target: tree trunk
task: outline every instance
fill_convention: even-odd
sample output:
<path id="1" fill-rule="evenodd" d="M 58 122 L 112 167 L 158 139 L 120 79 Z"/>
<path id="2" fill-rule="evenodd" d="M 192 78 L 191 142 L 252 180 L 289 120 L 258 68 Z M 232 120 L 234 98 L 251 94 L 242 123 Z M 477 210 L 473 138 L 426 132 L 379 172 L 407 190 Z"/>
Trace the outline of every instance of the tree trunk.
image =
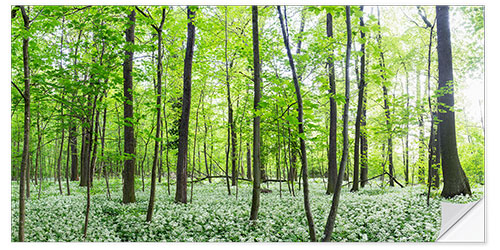
<path id="1" fill-rule="evenodd" d="M 189 20 L 187 27 L 187 41 L 184 65 L 183 89 L 182 110 L 181 118 L 179 126 L 179 135 L 178 154 L 176 174 L 177 176 L 175 202 L 187 203 L 187 163 L 189 120 L 191 101 L 191 88 L 192 64 L 194 48 L 195 28 L 193 21 L 196 14 L 188 5 L 187 10 L 187 17 Z"/>
<path id="2" fill-rule="evenodd" d="M 38 195 L 38 199 L 40 199 L 41 191 L 42 187 L 43 173 L 43 169 L 41 163 L 41 148 L 42 136 L 40 128 L 40 115 L 38 110 L 37 115 L 37 135 L 38 135 L 36 154 L 35 161 L 36 167 L 34 168 L 38 169 L 39 173 L 39 184 L 38 189 L 39 187 Z M 35 178 L 38 177 L 37 175 Z"/>
<path id="3" fill-rule="evenodd" d="M 405 117 L 406 121 L 405 127 L 406 133 L 405 132 L 404 157 L 404 163 L 405 167 L 404 170 L 405 180 L 405 184 L 408 185 L 409 183 L 409 131 L 409 122 L 410 118 L 409 103 L 410 96 L 409 95 L 409 74 L 405 64 L 403 62 L 403 65 L 406 77 L 406 113 Z"/>
<path id="4" fill-rule="evenodd" d="M 133 60 L 134 52 L 132 48 L 127 48 L 125 51 L 125 58 L 123 66 L 124 88 L 124 94 L 125 98 L 124 105 L 124 149 L 124 154 L 126 158 L 124 164 L 124 168 L 122 173 L 123 177 L 123 194 L 122 199 L 123 203 L 132 203 L 136 201 L 134 186 L 134 175 L 136 163 L 136 144 L 134 134 L 133 107 L 133 79 L 132 75 L 133 65 Z M 130 23 L 125 31 L 126 37 L 126 42 L 130 45 L 134 45 L 135 17 L 136 13 L 133 9 L 128 16 Z"/>
<path id="5" fill-rule="evenodd" d="M 154 155 L 151 176 L 151 181 L 150 196 L 147 213 L 146 221 L 151 222 L 154 210 L 154 206 L 156 186 L 156 169 L 161 158 L 159 158 L 160 142 L 159 140 L 161 131 L 161 114 L 162 100 L 161 98 L 162 92 L 161 88 L 162 84 L 162 75 L 163 71 L 162 60 L 162 31 L 166 15 L 166 10 L 164 6 L 162 9 L 162 19 L 158 28 L 156 29 L 157 33 L 157 59 L 157 77 L 156 116 L 156 125 L 155 142 Z"/>
<path id="6" fill-rule="evenodd" d="M 252 164 L 251 159 L 251 153 L 249 145 L 249 143 L 247 143 L 247 156 L 246 160 L 247 158 L 246 164 L 247 162 L 247 179 L 252 180 L 252 173 L 251 168 Z"/>
<path id="7" fill-rule="evenodd" d="M 389 105 L 389 101 L 388 92 L 386 84 L 389 84 L 386 82 L 385 69 L 385 65 L 384 54 L 382 48 L 382 41 L 380 29 L 377 36 L 377 40 L 380 51 L 380 75 L 382 79 L 382 85 L 384 101 L 384 110 L 386 121 L 387 145 L 387 149 L 389 170 L 389 174 L 394 175 L 393 158 L 393 151 L 392 132 L 391 115 Z M 377 8 L 378 18 L 377 23 L 380 28 L 380 13 L 379 8 Z M 394 182 L 392 178 L 389 178 L 390 187 L 394 187 Z"/>
<path id="8" fill-rule="evenodd" d="M 350 192 L 359 190 L 359 173 L 360 151 L 361 122 L 363 114 L 364 94 L 365 84 L 366 86 L 365 79 L 365 41 L 361 45 L 361 53 L 362 51 L 360 70 L 360 80 L 358 86 L 358 102 L 356 119 L 355 124 L 355 143 L 354 150 L 353 183 L 352 187 Z M 361 15 L 360 20 L 360 27 L 364 27 L 363 17 Z M 361 29 L 360 34 L 363 41 L 365 38 L 365 34 Z M 361 6 L 361 11 L 363 11 L 363 6 Z"/>
<path id="9" fill-rule="evenodd" d="M 330 119 L 329 126 L 329 132 L 328 163 L 328 182 L 326 194 L 332 194 L 334 191 L 335 184 L 337 177 L 337 137 L 337 105 L 334 96 L 336 94 L 335 83 L 335 74 L 334 61 L 333 56 L 334 52 L 332 49 L 331 55 L 328 59 L 328 64 L 329 83 L 330 87 L 329 92 L 330 97 L 329 98 L 330 107 L 329 118 Z M 327 15 L 327 37 L 333 37 L 333 31 L 332 16 L 329 12 Z"/>
<path id="10" fill-rule="evenodd" d="M 298 129 L 300 140 L 301 161 L 302 165 L 303 190 L 304 194 L 304 205 L 306 216 L 308 222 L 309 234 L 311 241 L 316 241 L 316 235 L 313 218 L 311 213 L 309 201 L 308 172 L 307 174 L 308 167 L 307 164 L 307 154 L 306 150 L 304 126 L 302 97 L 293 59 L 290 48 L 289 43 L 288 33 L 285 28 L 285 24 L 283 16 L 281 12 L 280 6 L 278 6 L 278 11 L 281 27 L 284 43 L 286 48 L 289 61 L 292 73 L 293 80 L 296 94 L 298 109 Z"/>
<path id="11" fill-rule="evenodd" d="M 78 163 L 77 144 L 76 127 L 73 123 L 70 127 L 70 132 L 69 130 L 70 137 L 69 142 L 70 140 L 71 154 L 71 181 L 77 181 L 79 180 L 78 173 Z"/>
<path id="12" fill-rule="evenodd" d="M 70 135 L 70 131 L 68 134 L 67 152 L 66 162 L 65 175 L 67 191 L 67 194 L 69 197 L 70 193 L 69 175 L 69 164 L 71 156 L 70 146 L 71 142 L 70 143 L 71 138 Z M 71 123 L 70 126 L 68 127 L 71 127 Z"/>
<path id="13" fill-rule="evenodd" d="M 424 110 L 421 98 L 420 75 L 420 71 L 417 71 L 417 91 L 416 89 L 417 106 L 419 111 L 418 120 L 419 135 L 418 140 L 418 159 L 417 163 L 418 169 L 418 175 L 420 176 L 424 174 L 424 163 L 425 153 L 424 146 L 425 148 L 424 137 L 424 127 L 423 114 Z M 430 103 L 429 104 L 430 112 L 432 112 L 432 108 Z M 431 116 L 431 121 L 432 119 L 432 114 Z M 429 100 L 430 101 L 430 97 Z"/>
<path id="14" fill-rule="evenodd" d="M 64 142 L 64 133 L 65 131 L 63 127 L 61 134 L 61 143 L 59 152 L 59 156 L 57 162 L 57 179 L 59 187 L 60 194 L 63 195 L 61 179 L 61 163 L 63 150 Z M 61 116 L 62 118 L 63 116 L 63 112 L 62 112 Z M 60 110 L 62 111 L 62 109 Z"/>
<path id="15" fill-rule="evenodd" d="M 366 90 L 365 88 L 365 90 L 363 100 L 362 114 L 361 123 L 361 136 L 360 140 L 361 146 L 361 173 L 360 177 L 361 181 L 361 187 L 363 188 L 367 184 L 368 174 L 368 145 L 367 140 L 366 119 L 367 95 Z"/>
<path id="16" fill-rule="evenodd" d="M 454 105 L 454 92 L 452 54 L 449 21 L 449 6 L 436 6 L 437 30 L 437 37 L 439 84 L 438 111 L 439 109 L 438 118 L 441 121 L 438 126 L 438 133 L 441 152 L 442 168 L 443 173 L 444 185 L 441 195 L 447 198 L 462 194 L 467 194 L 471 195 L 471 191 L 467 177 L 461 166 L 457 150 L 455 123 L 455 114 L 453 109 Z"/>
<path id="17" fill-rule="evenodd" d="M 255 115 L 253 119 L 253 183 L 252 202 L 250 220 L 257 220 L 260 201 L 260 184 L 261 180 L 260 159 L 260 144 L 261 140 L 260 135 L 260 121 L 261 117 L 258 113 L 260 109 L 259 105 L 261 96 L 261 70 L 259 46 L 258 16 L 258 6 L 252 6 L 252 23 L 253 45 L 253 66 L 254 96 L 254 107 Z"/>
<path id="18" fill-rule="evenodd" d="M 207 159 L 207 144 L 206 139 L 208 132 L 208 128 L 206 122 L 205 116 L 205 112 L 203 112 L 204 116 L 204 131 L 205 129 L 204 138 L 204 149 L 203 147 L 204 155 L 204 159 L 206 172 L 207 176 L 209 176 L 208 180 L 210 184 L 212 181 L 211 182 L 209 167 Z"/>
<path id="19" fill-rule="evenodd" d="M 23 147 L 22 160 L 20 169 L 19 200 L 19 219 L 18 240 L 22 243 L 25 239 L 24 235 L 25 213 L 25 171 L 29 166 L 30 123 L 30 78 L 29 55 L 29 38 L 28 33 L 23 38 L 23 62 L 24 84 L 24 133 L 24 142 Z M 26 32 L 28 32 L 30 25 L 30 21 L 24 6 L 20 6 L 24 23 L 24 28 Z"/>
<path id="20" fill-rule="evenodd" d="M 227 21 L 227 5 L 225 8 L 225 65 L 226 83 L 227 93 L 228 115 L 228 123 L 229 127 L 228 132 L 228 137 L 230 138 L 230 142 L 228 143 L 228 147 L 231 146 L 230 154 L 231 166 L 231 186 L 235 186 L 236 184 L 236 137 L 235 127 L 233 115 L 233 111 L 231 99 L 231 95 L 229 70 L 230 64 L 229 66 L 227 51 L 228 36 Z M 230 190 L 229 193 L 230 195 Z"/>
<path id="21" fill-rule="evenodd" d="M 349 70 L 349 62 L 351 51 L 351 31 L 350 10 L 350 6 L 346 6 L 346 16 L 347 38 L 346 54 L 345 67 L 345 97 L 346 101 L 344 105 L 343 122 L 343 149 L 339 172 L 334 192 L 331 209 L 330 210 L 325 227 L 325 231 L 324 235 L 322 239 L 323 242 L 328 242 L 331 240 L 331 236 L 335 222 L 335 220 L 339 203 L 343 178 L 348 159 L 349 140 L 348 136 L 349 100 L 350 91 Z"/>
<path id="22" fill-rule="evenodd" d="M 197 139 L 198 125 L 198 121 L 200 106 L 202 103 L 204 95 L 203 96 L 203 91 L 202 89 L 200 96 L 198 106 L 196 110 L 195 127 L 195 131 L 193 143 L 193 151 L 192 170 L 191 176 L 190 199 L 190 203 L 192 203 L 193 192 L 194 184 L 193 180 L 194 176 L 194 173 L 196 165 L 196 145 Z"/>

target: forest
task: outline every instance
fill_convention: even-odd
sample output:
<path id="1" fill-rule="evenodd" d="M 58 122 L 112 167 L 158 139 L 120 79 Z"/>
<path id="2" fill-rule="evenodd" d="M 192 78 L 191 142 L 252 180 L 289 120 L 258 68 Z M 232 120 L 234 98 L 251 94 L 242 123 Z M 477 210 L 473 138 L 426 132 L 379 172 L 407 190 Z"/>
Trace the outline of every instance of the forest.
<path id="1" fill-rule="evenodd" d="M 440 228 L 440 201 L 464 203 L 481 199 L 484 191 L 484 6 L 76 6 L 11 6 L 11 59 L 10 170 L 11 242 L 89 241 L 100 242 L 243 242 L 435 241 Z"/>

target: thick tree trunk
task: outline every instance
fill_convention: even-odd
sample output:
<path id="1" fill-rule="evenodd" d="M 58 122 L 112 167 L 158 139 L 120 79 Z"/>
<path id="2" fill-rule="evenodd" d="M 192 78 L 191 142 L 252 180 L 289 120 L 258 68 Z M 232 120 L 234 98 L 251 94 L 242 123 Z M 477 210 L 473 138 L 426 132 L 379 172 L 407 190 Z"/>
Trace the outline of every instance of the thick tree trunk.
<path id="1" fill-rule="evenodd" d="M 337 211 L 339 205 L 342 183 L 345 169 L 347 164 L 348 158 L 349 140 L 348 136 L 349 102 L 350 91 L 349 70 L 349 62 L 351 51 L 351 31 L 350 10 L 350 6 L 346 6 L 346 16 L 347 38 L 346 54 L 345 67 L 345 97 L 346 101 L 344 105 L 343 122 L 343 146 L 342 157 L 340 165 L 339 173 L 336 184 L 332 201 L 332 205 L 329 213 L 325 227 L 324 235 L 322 239 L 323 242 L 328 242 L 331 240 L 331 236 L 335 222 Z"/>
<path id="2" fill-rule="evenodd" d="M 443 173 L 444 185 L 441 195 L 447 198 L 462 194 L 467 194 L 471 195 L 471 191 L 467 177 L 461 166 L 457 150 L 454 107 L 454 94 L 453 71 L 451 41 L 449 23 L 449 6 L 436 6 L 437 30 L 438 67 L 439 75 L 439 84 L 438 111 L 439 109 L 438 118 L 440 122 L 438 126 L 438 133 L 441 152 L 442 168 Z"/>
<path id="3" fill-rule="evenodd" d="M 181 118 L 179 126 L 179 134 L 178 155 L 176 173 L 177 178 L 176 185 L 176 191 L 175 202 L 187 203 L 187 164 L 188 142 L 189 122 L 189 118 L 191 102 L 191 88 L 192 64 L 194 48 L 195 28 L 193 21 L 196 14 L 188 5 L 187 10 L 187 17 L 189 21 L 187 27 L 187 42 L 184 62 L 183 93 Z"/>
<path id="4" fill-rule="evenodd" d="M 333 194 L 337 176 L 337 134 L 337 105 L 334 96 L 336 94 L 335 83 L 335 71 L 333 57 L 334 52 L 332 49 L 331 55 L 328 59 L 328 64 L 329 83 L 330 87 L 329 92 L 330 97 L 329 98 L 330 107 L 329 116 L 329 132 L 328 163 L 328 182 L 326 194 Z M 333 37 L 333 31 L 332 16 L 329 12 L 327 15 L 327 37 Z"/>
<path id="5" fill-rule="evenodd" d="M 292 73 L 293 80 L 296 94 L 298 109 L 298 129 L 300 140 L 301 161 L 302 165 L 303 190 L 304 194 L 304 205 L 306 216 L 308 222 L 309 234 L 311 241 L 316 241 L 316 235 L 313 218 L 311 212 L 309 201 L 309 191 L 308 176 L 307 169 L 308 171 L 306 146 L 304 138 L 305 134 L 304 129 L 303 108 L 302 97 L 299 84 L 294 62 L 291 52 L 289 44 L 288 32 L 285 28 L 285 24 L 284 19 L 279 6 L 278 7 L 278 11 L 284 43 L 286 48 L 289 61 Z"/>
<path id="6" fill-rule="evenodd" d="M 136 202 L 134 186 L 134 175 L 136 163 L 136 143 L 134 135 L 133 112 L 133 79 L 132 75 L 133 65 L 133 60 L 134 52 L 132 48 L 126 48 L 125 53 L 126 57 L 123 66 L 124 88 L 124 94 L 125 98 L 124 105 L 124 119 L 125 123 L 124 132 L 124 154 L 126 158 L 124 164 L 124 168 L 122 173 L 123 177 L 123 194 L 122 199 L 123 203 L 131 203 Z M 126 42 L 130 45 L 134 45 L 135 21 L 136 12 L 132 10 L 128 17 L 130 23 L 125 31 L 126 35 Z"/>
<path id="7" fill-rule="evenodd" d="M 29 166 L 30 124 L 30 78 L 29 55 L 29 36 L 26 34 L 23 38 L 23 61 L 24 83 L 24 132 L 24 142 L 23 147 L 22 160 L 20 169 L 19 198 L 19 217 L 18 240 L 22 243 L 25 239 L 24 235 L 25 213 L 25 171 Z M 27 33 L 30 26 L 30 21 L 24 6 L 20 6 L 24 23 L 24 28 Z"/>
<path id="8" fill-rule="evenodd" d="M 261 180 L 260 157 L 260 144 L 261 140 L 260 135 L 260 115 L 256 115 L 253 117 L 253 183 L 252 202 L 250 220 L 257 220 L 260 201 L 260 184 Z M 261 70 L 259 46 L 258 16 L 258 6 L 252 6 L 252 23 L 253 45 L 253 62 L 254 100 L 254 110 L 256 114 L 258 113 L 260 109 L 259 105 L 261 96 Z"/>

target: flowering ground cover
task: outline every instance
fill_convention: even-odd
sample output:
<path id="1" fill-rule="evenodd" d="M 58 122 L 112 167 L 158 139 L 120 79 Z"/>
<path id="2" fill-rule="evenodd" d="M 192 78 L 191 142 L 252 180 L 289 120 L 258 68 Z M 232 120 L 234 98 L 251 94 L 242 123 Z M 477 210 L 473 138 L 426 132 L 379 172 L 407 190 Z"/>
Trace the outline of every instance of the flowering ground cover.
<path id="1" fill-rule="evenodd" d="M 171 186 L 171 195 L 168 194 L 165 182 L 160 183 L 157 189 L 154 215 L 151 223 L 145 222 L 149 196 L 148 182 L 143 193 L 141 184 L 137 182 L 136 191 L 137 203 L 125 205 L 121 203 L 121 181 L 113 178 L 110 182 L 111 188 L 111 199 L 107 198 L 104 180 L 96 180 L 91 190 L 91 203 L 88 235 L 86 241 L 107 242 L 193 242 L 233 241 L 238 242 L 273 242 L 278 241 L 299 242 L 308 241 L 308 231 L 303 205 L 302 191 L 298 191 L 296 185 L 296 197 L 292 196 L 284 183 L 281 199 L 278 183 L 268 184 L 273 193 L 262 193 L 258 222 L 254 224 L 249 222 L 252 189 L 249 182 L 239 184 L 237 199 L 234 188 L 231 196 L 227 196 L 227 190 L 224 182 L 202 183 L 195 183 L 192 203 L 178 204 L 174 202 L 175 185 Z M 418 242 L 435 240 L 440 228 L 440 200 L 438 191 L 434 191 L 429 207 L 426 202 L 426 188 L 419 186 L 402 188 L 371 186 L 354 193 L 349 192 L 346 186 L 343 191 L 337 218 L 331 241 L 409 241 Z M 31 198 L 26 204 L 26 241 L 44 242 L 49 241 L 84 241 L 82 233 L 86 203 L 86 187 L 78 187 L 78 183 L 70 183 L 71 195 L 60 195 L 58 185 L 52 181 L 43 183 L 40 198 L 37 197 L 38 188 L 32 188 Z M 318 235 L 322 235 L 327 216 L 331 205 L 332 196 L 326 195 L 324 184 L 321 180 L 315 180 L 310 183 L 311 193 L 311 206 Z M 11 211 L 11 241 L 17 241 L 18 199 L 18 182 L 12 182 Z M 482 198 L 482 188 L 475 188 L 473 197 L 456 197 L 450 201 L 463 203 Z"/>

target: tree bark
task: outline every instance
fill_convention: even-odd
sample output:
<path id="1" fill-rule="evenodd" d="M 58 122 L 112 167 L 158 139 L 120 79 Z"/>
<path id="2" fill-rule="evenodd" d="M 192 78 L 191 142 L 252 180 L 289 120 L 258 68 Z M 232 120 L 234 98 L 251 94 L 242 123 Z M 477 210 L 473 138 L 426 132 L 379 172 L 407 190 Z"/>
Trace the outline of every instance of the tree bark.
<path id="1" fill-rule="evenodd" d="M 133 75 L 132 77 L 134 49 L 126 47 L 125 52 L 126 57 L 123 66 L 124 88 L 124 94 L 125 98 L 124 105 L 124 119 L 125 123 L 124 130 L 124 154 L 126 158 L 124 162 L 124 168 L 122 173 L 123 177 L 123 194 L 122 199 L 123 203 L 133 203 L 136 201 L 134 185 L 134 175 L 136 163 L 136 143 L 134 135 L 133 108 Z M 133 9 L 129 15 L 128 14 L 129 23 L 125 32 L 126 34 L 126 41 L 129 46 L 134 45 L 135 19 L 136 13 Z"/>
<path id="2" fill-rule="evenodd" d="M 361 122 L 363 114 L 364 96 L 365 84 L 366 86 L 365 79 L 365 42 L 361 42 L 361 53 L 362 51 L 360 70 L 360 80 L 358 86 L 358 102 L 356 119 L 355 124 L 355 143 L 354 150 L 353 183 L 351 192 L 359 190 L 359 173 L 360 151 Z M 360 18 L 360 27 L 364 27 L 364 21 L 362 15 Z M 365 34 L 361 29 L 360 33 L 361 39 L 364 40 L 365 38 Z M 359 8 L 363 11 L 363 5 Z"/>
<path id="3" fill-rule="evenodd" d="M 341 190 L 344 173 L 347 164 L 349 151 L 348 153 L 349 141 L 348 135 L 349 101 L 350 90 L 349 71 L 349 62 L 351 51 L 351 31 L 350 10 L 350 6 L 346 6 L 346 18 L 347 40 L 346 50 L 345 69 L 345 97 L 346 101 L 344 105 L 343 122 L 343 149 L 339 172 L 334 192 L 331 209 L 330 210 L 325 227 L 324 235 L 322 239 L 323 242 L 328 242 L 331 240 L 331 236 L 335 222 L 338 207 L 340 199 Z"/>
<path id="4" fill-rule="evenodd" d="M 335 79 L 335 71 L 333 57 L 334 53 L 333 49 L 329 58 L 328 59 L 328 69 L 329 83 L 330 87 L 329 92 L 330 97 L 329 98 L 330 109 L 329 116 L 329 132 L 328 163 L 328 181 L 326 194 L 331 194 L 334 192 L 335 184 L 337 177 L 337 111 L 337 104 L 334 95 L 336 94 Z M 332 16 L 329 12 L 327 15 L 327 37 L 332 39 L 333 35 L 333 31 Z"/>
<path id="5" fill-rule="evenodd" d="M 188 142 L 189 122 L 189 118 L 191 102 L 191 87 L 192 65 L 193 55 L 194 49 L 195 27 L 193 22 L 196 14 L 188 5 L 187 10 L 187 17 L 189 20 L 187 27 L 187 44 L 184 62 L 183 91 L 181 119 L 179 125 L 179 134 L 178 155 L 176 173 L 177 177 L 176 186 L 176 192 L 175 201 L 181 203 L 187 203 L 187 162 Z"/>
<path id="6" fill-rule="evenodd" d="M 151 176 L 151 181 L 150 196 L 147 213 L 146 221 L 151 222 L 154 210 L 154 206 L 156 186 L 156 171 L 158 163 L 161 158 L 159 158 L 160 142 L 159 140 L 161 131 L 161 116 L 162 98 L 161 100 L 162 90 L 161 88 L 162 84 L 162 75 L 163 71 L 162 60 L 162 31 L 166 15 L 166 10 L 164 6 L 162 9 L 162 19 L 159 26 L 155 29 L 157 32 L 157 79 L 156 108 L 156 125 L 155 142 L 154 155 Z"/>
<path id="7" fill-rule="evenodd" d="M 367 184 L 368 172 L 368 144 L 367 139 L 366 120 L 367 94 L 365 89 L 364 93 L 365 97 L 363 97 L 362 117 L 361 120 L 361 136 L 360 140 L 361 146 L 360 145 L 361 155 L 361 173 L 360 177 L 361 181 L 361 187 L 363 188 Z"/>
<path id="8" fill-rule="evenodd" d="M 311 212 L 309 201 L 309 194 L 308 173 L 306 145 L 303 137 L 305 137 L 304 127 L 303 110 L 302 95 L 301 95 L 299 83 L 292 54 L 290 49 L 289 42 L 288 33 L 285 29 L 285 24 L 283 16 L 281 12 L 280 6 L 278 6 L 278 11 L 284 43 L 286 48 L 290 66 L 296 94 L 298 109 L 298 129 L 300 140 L 301 161 L 302 165 L 303 190 L 304 196 L 304 205 L 306 216 L 308 222 L 309 234 L 311 241 L 316 241 L 316 235 L 313 218 Z"/>
<path id="9" fill-rule="evenodd" d="M 260 109 L 259 105 L 261 96 L 261 70 L 259 46 L 258 6 L 252 6 L 252 25 L 253 47 L 253 62 L 254 100 L 254 109 L 255 115 L 253 119 L 253 183 L 252 202 L 250 218 L 253 221 L 257 220 L 260 201 L 260 184 L 261 180 L 260 157 L 260 144 L 261 140 L 260 135 L 260 120 L 261 118 L 259 114 Z"/>
<path id="10" fill-rule="evenodd" d="M 444 185 L 441 195 L 447 198 L 462 194 L 467 195 L 471 195 L 471 191 L 467 177 L 461 166 L 457 150 L 454 105 L 454 91 L 453 74 L 452 53 L 449 22 L 449 6 L 436 6 L 437 28 L 438 69 L 439 73 L 439 82 L 438 113 L 438 119 L 441 121 L 438 126 L 438 134 L 440 143 L 442 166 Z"/>
<path id="11" fill-rule="evenodd" d="M 64 142 L 64 133 L 65 131 L 63 127 L 61 134 L 61 142 L 60 147 L 59 154 L 57 162 L 57 179 L 59 187 L 59 191 L 61 195 L 63 195 L 61 179 L 61 164 Z M 62 106 L 61 108 L 61 117 L 63 117 Z"/>
<path id="12" fill-rule="evenodd" d="M 22 160 L 20 169 L 19 200 L 19 217 L 18 240 L 22 243 L 25 239 L 24 235 L 25 213 L 25 172 L 27 168 L 29 168 L 30 122 L 30 77 L 29 54 L 29 35 L 27 34 L 23 38 L 23 62 L 24 84 L 24 133 L 24 142 L 23 147 Z M 30 29 L 30 21 L 24 6 L 20 6 L 24 23 L 24 28 L 27 33 Z"/>

